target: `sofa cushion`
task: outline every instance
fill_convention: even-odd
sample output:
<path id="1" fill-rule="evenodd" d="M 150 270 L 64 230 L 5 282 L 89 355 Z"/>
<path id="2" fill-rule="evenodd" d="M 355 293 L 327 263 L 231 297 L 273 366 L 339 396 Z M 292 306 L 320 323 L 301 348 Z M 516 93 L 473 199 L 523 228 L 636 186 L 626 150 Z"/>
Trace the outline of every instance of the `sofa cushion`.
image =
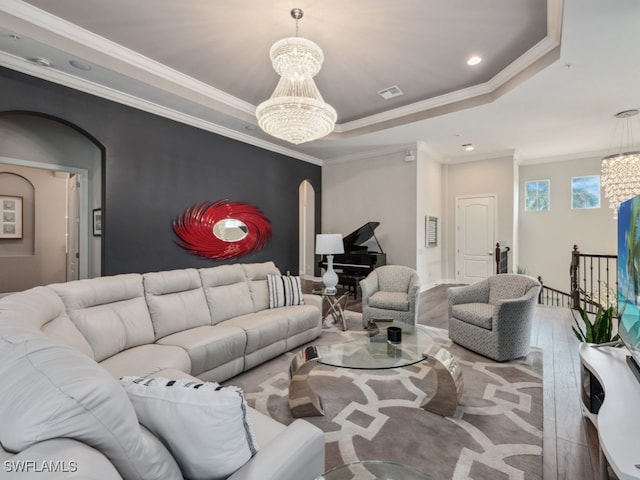
<path id="1" fill-rule="evenodd" d="M 41 331 L 56 342 L 71 346 L 85 354 L 90 358 L 94 358 L 93 350 L 87 341 L 67 315 L 64 304 L 58 295 L 51 289 L 44 287 L 36 287 L 25 291 L 16 293 L 0 299 L 0 323 L 12 323 L 17 326 L 27 327 Z"/>
<path id="2" fill-rule="evenodd" d="M 299 305 L 304 303 L 299 276 L 268 275 L 267 279 L 269 298 L 269 308 L 277 308 L 287 306 Z"/>
<path id="3" fill-rule="evenodd" d="M 227 319 L 254 312 L 253 302 L 250 295 L 249 286 L 243 268 L 238 264 L 234 264 L 200 269 L 199 272 L 207 301 L 211 315 L 212 323 L 216 324 Z"/>
<path id="4" fill-rule="evenodd" d="M 462 321 L 488 330 L 492 330 L 492 320 L 497 308 L 493 305 L 482 303 L 466 303 L 466 304 L 452 305 L 452 316 L 457 319 Z"/>
<path id="5" fill-rule="evenodd" d="M 286 315 L 283 315 L 283 309 L 269 309 L 233 318 L 226 321 L 224 325 L 239 327 L 245 331 L 247 342 L 245 350 L 245 355 L 259 350 L 266 347 L 282 342 L 282 349 L 279 353 L 284 352 L 284 343 L 287 338 L 289 329 L 289 321 Z M 293 307 L 283 307 L 286 308 L 295 308 Z"/>
<path id="6" fill-rule="evenodd" d="M 236 359 L 241 359 L 244 355 L 246 343 L 246 335 L 244 330 L 238 327 L 230 326 L 225 323 L 221 324 L 197 327 L 173 334 L 160 339 L 157 343 L 163 346 L 174 345 L 178 346 L 185 350 L 191 359 L 191 368 L 190 373 L 197 376 L 202 373 L 218 367 Z M 238 373 L 242 372 L 243 362 L 239 362 L 240 366 Z"/>
<path id="7" fill-rule="evenodd" d="M 280 275 L 281 273 L 273 261 L 258 263 L 241 264 L 246 277 L 249 282 L 250 293 L 254 304 L 254 313 L 269 308 L 269 294 L 267 282 L 267 275 Z"/>
<path id="8" fill-rule="evenodd" d="M 49 285 L 61 298 L 65 305 L 68 315 L 92 347 L 96 361 L 100 361 L 126 349 L 154 342 L 155 338 L 150 316 L 144 295 L 142 274 L 123 274 Z"/>
<path id="9" fill-rule="evenodd" d="M 135 347 L 123 351 L 100 362 L 100 365 L 108 371 L 113 377 L 118 378 L 128 375 L 132 375 L 147 376 L 164 369 L 172 368 L 187 372 L 191 370 L 191 361 L 187 352 L 182 348 L 178 346 L 155 344 L 148 344 Z"/>
<path id="10" fill-rule="evenodd" d="M 247 415 L 247 406 L 241 390 L 236 387 L 223 387 L 216 383 L 196 382 L 189 378 L 176 380 L 161 378 L 146 379 L 138 377 L 126 377 L 120 380 L 133 404 L 140 422 L 161 439 L 167 446 L 180 466 L 184 477 L 193 480 L 224 479 L 246 463 L 258 450 Z"/>
<path id="11" fill-rule="evenodd" d="M 211 317 L 199 274 L 195 268 L 179 270 L 145 273 L 143 277 L 145 296 L 153 325 L 156 339 L 178 332 L 199 326 L 211 324 Z"/>
<path id="12" fill-rule="evenodd" d="M 389 310 L 404 311 L 409 311 L 409 300 L 407 292 L 379 291 L 369 297 L 368 302 L 370 307 Z"/>
<path id="13" fill-rule="evenodd" d="M 95 362 L 73 348 L 56 343 L 42 334 L 8 326 L 0 326 L 0 383 L 2 387 L 0 398 L 0 416 L 2 423 L 0 430 L 0 441 L 6 450 L 17 453 L 40 442 L 65 437 L 80 441 L 98 450 L 108 458 L 123 478 L 141 480 L 179 478 L 180 470 L 172 457 L 160 441 L 140 426 L 128 397 L 117 381 Z"/>

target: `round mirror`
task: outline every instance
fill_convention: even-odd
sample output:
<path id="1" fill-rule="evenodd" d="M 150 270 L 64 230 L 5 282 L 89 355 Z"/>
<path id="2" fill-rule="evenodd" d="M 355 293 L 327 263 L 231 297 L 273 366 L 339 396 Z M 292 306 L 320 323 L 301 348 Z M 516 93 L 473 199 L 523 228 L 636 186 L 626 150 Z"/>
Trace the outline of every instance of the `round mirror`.
<path id="1" fill-rule="evenodd" d="M 226 242 L 235 242 L 244 239 L 248 233 L 248 228 L 246 224 L 240 220 L 229 218 L 225 218 L 215 223 L 213 227 L 213 234 L 219 239 Z"/>

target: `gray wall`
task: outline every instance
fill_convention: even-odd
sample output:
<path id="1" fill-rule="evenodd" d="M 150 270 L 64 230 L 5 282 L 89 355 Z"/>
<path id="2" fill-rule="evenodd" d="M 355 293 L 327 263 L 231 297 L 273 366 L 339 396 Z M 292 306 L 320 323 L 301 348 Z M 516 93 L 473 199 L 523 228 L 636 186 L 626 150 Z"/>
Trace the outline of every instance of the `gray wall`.
<path id="1" fill-rule="evenodd" d="M 247 262 L 273 260 L 284 271 L 298 272 L 298 191 L 300 183 L 305 179 L 311 181 L 316 193 L 316 227 L 319 232 L 321 177 L 321 167 L 265 150 L 138 110 L 5 69 L 0 69 L 0 104 L 4 112 L 35 112 L 56 118 L 80 129 L 95 140 L 104 150 L 103 193 L 103 274 L 111 274 L 214 265 L 220 263 L 190 254 L 175 243 L 176 237 L 172 229 L 172 220 L 193 204 L 227 198 L 233 201 L 244 201 L 261 209 L 271 221 L 274 236 L 262 251 L 243 257 L 239 261 Z"/>

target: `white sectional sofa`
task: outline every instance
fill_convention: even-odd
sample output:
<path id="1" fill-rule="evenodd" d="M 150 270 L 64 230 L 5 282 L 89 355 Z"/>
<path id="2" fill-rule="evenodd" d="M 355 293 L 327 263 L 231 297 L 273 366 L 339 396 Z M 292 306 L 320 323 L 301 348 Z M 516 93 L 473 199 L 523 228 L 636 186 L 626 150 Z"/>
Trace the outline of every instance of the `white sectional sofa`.
<path id="1" fill-rule="evenodd" d="M 46 478 L 143 479 L 168 479 L 184 477 L 166 445 L 139 423 L 134 409 L 118 379 L 126 376 L 173 379 L 190 378 L 195 382 L 221 382 L 318 337 L 321 333 L 321 297 L 303 294 L 303 303 L 270 308 L 267 275 L 281 275 L 273 262 L 134 274 L 124 274 L 39 287 L 0 298 L 0 472 L 17 474 L 15 478 L 43 478 L 42 473 L 53 469 Z M 241 467 L 225 478 L 233 480 L 266 479 L 312 480 L 324 470 L 324 437 L 320 430 L 302 419 L 285 426 L 246 406 L 250 429 L 258 446 L 257 452 Z"/>

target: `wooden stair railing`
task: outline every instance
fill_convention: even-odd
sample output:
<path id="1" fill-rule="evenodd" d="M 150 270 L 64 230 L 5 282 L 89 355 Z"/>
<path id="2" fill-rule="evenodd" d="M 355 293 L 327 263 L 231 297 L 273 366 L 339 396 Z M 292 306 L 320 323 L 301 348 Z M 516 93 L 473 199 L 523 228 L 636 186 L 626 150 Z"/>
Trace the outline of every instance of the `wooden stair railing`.
<path id="1" fill-rule="evenodd" d="M 595 313 L 599 305 L 605 307 L 616 306 L 617 300 L 616 296 L 617 288 L 617 255 L 581 253 L 575 244 L 571 253 L 570 272 L 570 289 L 569 293 L 544 285 L 542 278 L 538 275 L 538 279 L 542 285 L 538 300 L 540 304 L 555 306 L 566 306 L 575 310 L 580 306 L 589 313 Z"/>
<path id="2" fill-rule="evenodd" d="M 499 242 L 496 243 L 495 252 L 496 274 L 508 273 L 508 254 L 511 248 L 507 246 L 501 246 Z"/>
<path id="3" fill-rule="evenodd" d="M 543 305 L 563 307 L 569 307 L 573 304 L 571 302 L 572 298 L 570 294 L 544 285 L 543 281 L 541 276 L 538 276 L 538 280 L 541 284 L 541 289 L 538 298 L 538 303 Z"/>
<path id="4" fill-rule="evenodd" d="M 617 255 L 601 254 L 585 254 L 580 252 L 577 245 L 573 245 L 570 268 L 571 286 L 572 308 L 576 310 L 580 304 L 588 312 L 594 313 L 600 304 L 605 308 L 617 305 L 616 291 L 618 286 L 617 279 Z"/>

